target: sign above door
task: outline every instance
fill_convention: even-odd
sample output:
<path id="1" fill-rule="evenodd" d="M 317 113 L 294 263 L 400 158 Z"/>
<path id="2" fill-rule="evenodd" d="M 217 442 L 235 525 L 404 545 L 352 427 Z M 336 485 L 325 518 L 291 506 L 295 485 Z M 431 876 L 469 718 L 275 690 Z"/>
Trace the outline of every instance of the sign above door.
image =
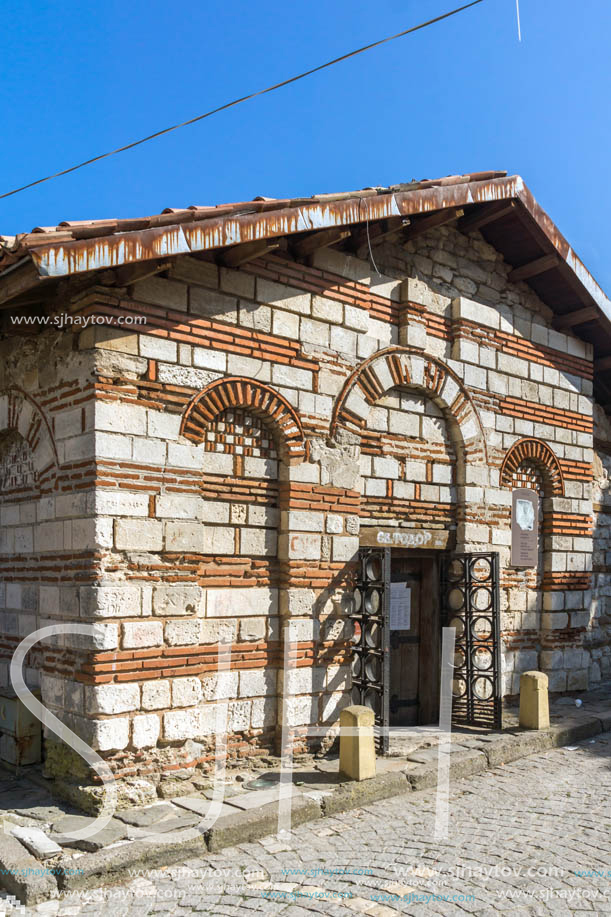
<path id="1" fill-rule="evenodd" d="M 448 546 L 450 535 L 449 530 L 437 529 L 400 529 L 393 527 L 362 526 L 361 530 L 360 545 L 369 547 L 378 546 L 409 548 L 445 550 Z"/>

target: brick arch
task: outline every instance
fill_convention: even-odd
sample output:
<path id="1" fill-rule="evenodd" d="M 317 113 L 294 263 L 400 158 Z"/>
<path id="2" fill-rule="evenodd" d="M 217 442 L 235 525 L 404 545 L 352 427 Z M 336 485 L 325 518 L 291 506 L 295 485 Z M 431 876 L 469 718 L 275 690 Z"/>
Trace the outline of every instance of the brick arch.
<path id="1" fill-rule="evenodd" d="M 192 398 L 184 411 L 180 431 L 183 436 L 195 443 L 202 442 L 208 427 L 218 414 L 229 408 L 246 408 L 254 414 L 264 418 L 278 438 L 278 446 L 291 464 L 302 460 L 306 453 L 305 439 L 300 419 L 293 406 L 274 389 L 255 380 L 241 377 L 228 377 L 213 382 Z"/>
<path id="2" fill-rule="evenodd" d="M 331 423 L 331 437 L 335 438 L 338 427 L 359 434 L 364 429 L 370 409 L 388 391 L 399 386 L 406 386 L 423 392 L 448 411 L 459 429 L 464 446 L 465 456 L 473 463 L 480 461 L 487 462 L 487 446 L 481 422 L 474 404 L 460 377 L 444 363 L 436 357 L 424 355 L 421 350 L 396 346 L 376 353 L 361 364 L 346 381 L 336 401 Z"/>
<path id="3" fill-rule="evenodd" d="M 503 460 L 500 472 L 500 486 L 512 487 L 513 476 L 524 462 L 530 462 L 536 465 L 542 473 L 544 485 L 544 492 L 546 497 L 564 496 L 564 483 L 563 474 L 558 459 L 549 445 L 541 440 L 529 437 L 521 439 L 509 448 Z"/>
<path id="4" fill-rule="evenodd" d="M 55 441 L 50 425 L 43 411 L 31 396 L 18 387 L 12 387 L 0 392 L 0 435 L 4 433 L 16 432 L 27 442 L 30 447 L 37 485 L 41 486 L 58 470 L 59 462 Z"/>

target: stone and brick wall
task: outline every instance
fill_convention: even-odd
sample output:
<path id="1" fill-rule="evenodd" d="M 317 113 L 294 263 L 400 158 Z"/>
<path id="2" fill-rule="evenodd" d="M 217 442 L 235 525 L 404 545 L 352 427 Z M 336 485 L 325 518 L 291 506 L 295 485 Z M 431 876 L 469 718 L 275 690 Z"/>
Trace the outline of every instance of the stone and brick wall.
<path id="1" fill-rule="evenodd" d="M 45 618 L 96 623 L 93 645 L 62 640 L 43 660 L 44 700 L 107 757 L 117 773 L 155 781 L 162 770 L 214 760 L 218 643 L 231 648 L 231 670 L 221 675 L 220 695 L 228 701 L 228 747 L 232 758 L 276 748 L 283 716 L 298 730 L 319 722 L 333 728 L 349 692 L 347 594 L 361 530 L 376 525 L 447 530 L 457 550 L 496 550 L 500 553 L 504 693 L 517 693 L 520 672 L 534 667 L 549 672 L 552 690 L 583 689 L 606 671 L 609 514 L 602 468 L 610 469 L 609 452 L 593 451 L 592 351 L 588 344 L 552 328 L 551 313 L 527 286 L 508 282 L 509 265 L 480 238 L 442 227 L 405 246 L 389 242 L 375 248 L 375 265 L 331 250 L 320 251 L 303 265 L 286 249 L 231 270 L 191 256 L 180 257 L 166 273 L 123 288 L 92 287 L 68 306 L 75 315 L 144 316 L 147 324 L 128 329 L 91 326 L 84 331 L 46 332 L 32 342 L 12 341 L 2 386 L 23 387 L 19 410 L 9 396 L 0 429 L 3 588 L 3 649 L 32 626 L 30 609 Z M 509 566 L 511 487 L 533 486 L 541 494 L 541 550 L 538 568 L 523 571 Z M 291 666 L 287 669 L 283 637 L 291 627 Z M 592 503 L 592 462 L 600 485 Z"/>

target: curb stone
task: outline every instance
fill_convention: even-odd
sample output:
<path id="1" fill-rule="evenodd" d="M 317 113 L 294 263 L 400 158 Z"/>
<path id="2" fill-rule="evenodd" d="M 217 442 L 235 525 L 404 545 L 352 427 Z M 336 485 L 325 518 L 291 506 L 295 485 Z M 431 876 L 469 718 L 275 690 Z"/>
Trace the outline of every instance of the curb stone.
<path id="1" fill-rule="evenodd" d="M 386 798 L 410 792 L 411 788 L 403 773 L 395 771 L 380 774 L 361 782 L 353 782 L 342 784 L 332 794 L 323 797 L 321 803 L 323 816 L 328 816 L 338 814 Z"/>
<path id="2" fill-rule="evenodd" d="M 245 810 L 219 817 L 215 823 L 205 834 L 210 853 L 215 853 L 225 848 L 252 841 L 277 832 L 279 807 L 277 802 L 273 802 L 256 809 Z M 321 807 L 315 800 L 305 797 L 292 797 L 291 802 L 291 824 L 297 825 L 312 821 L 322 817 Z"/>
<path id="3" fill-rule="evenodd" d="M 485 752 L 477 750 L 453 753 L 450 756 L 450 781 L 455 780 L 481 773 L 487 769 L 488 763 Z M 404 773 L 412 789 L 416 791 L 434 788 L 438 781 L 438 766 L 436 762 L 404 768 Z"/>
<path id="4" fill-rule="evenodd" d="M 259 808 L 236 812 L 222 817 L 198 838 L 182 843 L 136 841 L 82 856 L 75 860 L 65 858 L 56 862 L 57 877 L 49 872 L 40 875 L 44 867 L 15 838 L 5 835 L 0 841 L 0 868 L 4 870 L 30 868 L 40 874 L 14 876 L 5 874 L 1 877 L 4 887 L 27 905 L 56 898 L 58 892 L 89 888 L 130 879 L 129 871 L 160 868 L 219 851 L 227 847 L 256 840 L 276 832 L 278 820 L 278 803 L 270 803 Z M 598 711 L 585 717 L 562 717 L 562 722 L 540 731 L 510 730 L 479 743 L 479 748 L 452 751 L 450 762 L 450 781 L 474 775 L 526 756 L 577 742 L 611 730 L 611 711 Z M 292 797 L 291 819 L 294 826 L 362 807 L 379 800 L 420 790 L 429 790 L 437 785 L 437 761 L 427 764 L 412 763 L 401 770 L 383 772 L 366 781 L 341 783 L 332 793 L 322 795 L 319 801 L 311 797 Z"/>
<path id="5" fill-rule="evenodd" d="M 204 837 L 201 835 L 188 841 L 171 843 L 156 840 L 154 844 L 139 840 L 130 845 L 123 845 L 81 856 L 76 860 L 63 860 L 59 865 L 64 869 L 58 876 L 58 886 L 61 891 L 69 891 L 94 887 L 107 884 L 121 879 L 136 878 L 128 875 L 129 871 L 156 869 L 193 857 L 200 857 L 208 852 Z"/>

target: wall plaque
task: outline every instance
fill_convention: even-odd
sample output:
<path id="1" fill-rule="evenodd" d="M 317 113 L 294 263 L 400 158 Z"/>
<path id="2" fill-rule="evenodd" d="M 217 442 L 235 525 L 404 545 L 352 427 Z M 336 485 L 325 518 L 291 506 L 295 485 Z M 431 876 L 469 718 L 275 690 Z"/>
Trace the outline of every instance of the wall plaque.
<path id="1" fill-rule="evenodd" d="M 525 488 L 521 488 L 512 490 L 511 543 L 511 565 L 517 567 L 536 567 L 538 563 L 538 548 L 539 496 L 535 491 Z"/>

